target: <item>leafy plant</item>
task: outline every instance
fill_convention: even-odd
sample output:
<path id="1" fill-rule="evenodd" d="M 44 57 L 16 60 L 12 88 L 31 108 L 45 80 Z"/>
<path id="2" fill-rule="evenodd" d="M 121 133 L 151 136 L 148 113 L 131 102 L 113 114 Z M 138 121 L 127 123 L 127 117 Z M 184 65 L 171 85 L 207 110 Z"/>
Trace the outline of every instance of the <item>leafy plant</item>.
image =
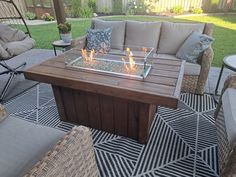
<path id="1" fill-rule="evenodd" d="M 101 12 L 105 14 L 109 14 L 109 8 L 105 6 L 101 8 Z"/>
<path id="2" fill-rule="evenodd" d="M 93 11 L 94 12 L 98 11 L 97 10 L 96 0 L 89 0 L 88 3 L 88 7 L 90 7 Z"/>
<path id="3" fill-rule="evenodd" d="M 203 4 L 203 7 L 202 7 L 205 12 L 215 12 L 219 11 L 218 6 L 218 5 L 220 2 L 220 0 L 205 0 Z"/>
<path id="4" fill-rule="evenodd" d="M 146 0 L 138 0 L 140 1 L 132 0 L 134 1 L 130 1 L 127 5 L 127 9 L 126 14 L 130 15 L 137 14 L 146 14 L 148 11 L 148 4 Z"/>
<path id="5" fill-rule="evenodd" d="M 58 26 L 59 32 L 62 34 L 66 34 L 71 32 L 71 24 L 68 22 L 64 22 L 66 23 L 60 23 Z"/>
<path id="6" fill-rule="evenodd" d="M 194 8 L 190 9 L 190 12 L 194 14 L 202 14 L 203 12 L 204 11 L 200 8 Z"/>
<path id="7" fill-rule="evenodd" d="M 79 17 L 84 18 L 91 18 L 93 15 L 93 9 L 89 7 L 80 7 L 78 8 L 79 12 Z"/>
<path id="8" fill-rule="evenodd" d="M 184 12 L 184 10 L 182 6 L 174 6 L 171 10 L 172 13 L 177 14 L 183 14 Z"/>
<path id="9" fill-rule="evenodd" d="M 53 21 L 54 19 L 55 18 L 48 13 L 44 13 L 41 17 L 41 19 L 45 20 L 46 21 Z"/>
<path id="10" fill-rule="evenodd" d="M 70 0 L 71 7 L 70 8 L 69 13 L 71 17 L 78 17 L 81 15 L 79 13 L 80 9 L 79 9 L 82 5 L 81 0 Z"/>
<path id="11" fill-rule="evenodd" d="M 37 19 L 36 18 L 36 14 L 32 12 L 27 11 L 25 14 L 26 19 L 31 20 Z"/>

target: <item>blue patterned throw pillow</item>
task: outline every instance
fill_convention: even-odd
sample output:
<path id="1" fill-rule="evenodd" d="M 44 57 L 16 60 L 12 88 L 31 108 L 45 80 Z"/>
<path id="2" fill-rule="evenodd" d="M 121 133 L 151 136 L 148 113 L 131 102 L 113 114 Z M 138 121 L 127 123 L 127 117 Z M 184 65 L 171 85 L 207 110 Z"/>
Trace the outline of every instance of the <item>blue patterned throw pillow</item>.
<path id="1" fill-rule="evenodd" d="M 213 38 L 207 35 L 198 33 L 199 32 L 193 32 L 185 41 L 181 47 L 179 49 L 176 55 L 176 57 L 187 61 L 188 62 L 193 63 L 197 63 L 198 59 L 204 51 L 208 49 L 213 42 L 214 40 Z"/>
<path id="2" fill-rule="evenodd" d="M 91 29 L 87 30 L 87 50 L 90 50 L 95 49 L 93 50 L 98 51 L 102 49 L 104 52 L 104 48 L 107 51 L 109 51 L 111 47 L 111 39 L 112 29 L 110 28 L 106 28 L 108 29 Z"/>

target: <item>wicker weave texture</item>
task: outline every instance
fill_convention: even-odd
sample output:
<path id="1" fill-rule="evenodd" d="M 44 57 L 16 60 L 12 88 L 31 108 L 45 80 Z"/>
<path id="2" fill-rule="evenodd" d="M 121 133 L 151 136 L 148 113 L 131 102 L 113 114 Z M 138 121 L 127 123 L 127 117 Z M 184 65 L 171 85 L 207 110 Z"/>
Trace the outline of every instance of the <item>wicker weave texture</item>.
<path id="1" fill-rule="evenodd" d="M 182 81 L 182 86 L 181 90 L 182 92 L 186 92 L 195 93 L 196 88 L 197 86 L 198 80 L 198 76 L 196 75 L 184 75 L 183 82 Z"/>
<path id="2" fill-rule="evenodd" d="M 93 148 L 93 144 L 90 130 L 88 128 L 81 126 L 72 129 L 72 131 L 67 134 L 63 139 L 56 144 L 52 150 L 48 152 L 46 156 L 34 166 L 32 170 L 27 174 L 23 177 L 95 177 L 99 176 L 99 174 L 95 159 L 95 156 Z"/>
<path id="3" fill-rule="evenodd" d="M 225 121 L 223 113 L 223 107 L 221 106 L 216 118 L 217 137 L 218 145 L 218 149 L 219 167 L 220 171 L 224 171 L 223 170 L 225 167 L 225 165 L 227 162 L 228 157 L 230 153 L 230 148 L 226 130 Z"/>
<path id="4" fill-rule="evenodd" d="M 232 149 L 235 147 L 231 147 L 229 143 L 227 134 L 226 130 L 225 121 L 224 112 L 222 104 L 222 96 L 226 90 L 228 88 L 232 88 L 236 89 L 236 75 L 234 74 L 235 75 L 230 75 L 226 80 L 224 84 L 224 88 L 222 90 L 221 96 L 215 114 L 216 121 L 217 135 L 218 144 L 219 152 L 219 164 L 220 172 L 221 174 L 225 173 L 226 174 L 227 172 L 227 175 L 222 175 L 225 176 L 230 176 L 230 170 L 229 166 L 236 166 L 236 165 L 231 162 L 236 160 L 234 159 L 232 159 L 231 155 L 236 156 L 236 152 L 233 152 L 232 154 Z M 232 176 L 236 176 L 236 172 L 234 175 L 232 175 L 232 172 L 231 175 Z M 231 157 L 231 160 L 228 159 L 230 159 Z"/>

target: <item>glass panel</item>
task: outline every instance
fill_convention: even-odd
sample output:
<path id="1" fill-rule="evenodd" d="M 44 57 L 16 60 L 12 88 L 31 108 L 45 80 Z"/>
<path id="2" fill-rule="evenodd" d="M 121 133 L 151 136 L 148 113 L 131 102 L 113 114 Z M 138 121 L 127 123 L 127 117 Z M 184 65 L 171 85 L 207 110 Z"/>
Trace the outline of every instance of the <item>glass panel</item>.
<path id="1" fill-rule="evenodd" d="M 65 53 L 65 61 L 66 67 L 98 73 L 102 73 L 106 74 L 129 78 L 144 79 L 149 73 L 151 69 L 151 64 L 147 64 L 147 58 L 153 53 L 153 48 L 146 48 L 140 47 L 138 48 L 136 47 L 137 50 L 134 52 L 138 52 L 139 56 L 135 56 L 132 51 L 128 48 L 120 54 L 107 53 L 95 52 L 94 50 L 88 51 L 84 50 L 80 51 L 76 49 L 72 49 Z"/>

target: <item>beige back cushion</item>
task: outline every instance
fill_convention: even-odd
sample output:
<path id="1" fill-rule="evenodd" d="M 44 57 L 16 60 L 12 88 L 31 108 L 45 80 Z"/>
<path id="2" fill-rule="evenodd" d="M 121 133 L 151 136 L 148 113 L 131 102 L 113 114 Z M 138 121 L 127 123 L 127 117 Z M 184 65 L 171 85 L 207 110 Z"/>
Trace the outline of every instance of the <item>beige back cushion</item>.
<path id="1" fill-rule="evenodd" d="M 94 29 L 103 29 L 110 28 L 112 29 L 111 44 L 111 48 L 114 49 L 118 49 L 123 50 L 124 41 L 125 35 L 125 28 L 126 22 L 124 21 L 107 21 L 101 20 L 95 19 L 97 20 L 93 20 L 93 25 Z"/>
<path id="2" fill-rule="evenodd" d="M 128 47 L 132 48 L 132 46 L 151 47 L 153 47 L 155 51 L 156 51 L 159 39 L 161 26 L 162 23 L 160 22 L 145 22 L 131 21 L 127 21 L 126 26 L 126 32 L 125 45 Z"/>
<path id="3" fill-rule="evenodd" d="M 157 53 L 171 54 L 175 55 L 176 54 L 178 50 L 190 34 L 194 31 L 198 32 L 203 33 L 204 28 L 205 24 L 200 24 L 183 23 L 179 23 L 163 22 L 162 26 L 160 39 L 158 48 Z"/>

